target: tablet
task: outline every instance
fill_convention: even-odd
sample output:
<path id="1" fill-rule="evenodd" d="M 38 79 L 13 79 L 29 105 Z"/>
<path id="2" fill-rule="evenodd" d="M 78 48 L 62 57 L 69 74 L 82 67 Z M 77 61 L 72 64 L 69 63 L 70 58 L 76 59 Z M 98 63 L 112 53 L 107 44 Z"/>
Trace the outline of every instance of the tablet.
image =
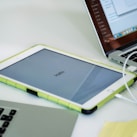
<path id="1" fill-rule="evenodd" d="M 107 102 L 114 97 L 114 95 L 124 90 L 125 88 L 123 80 L 121 71 L 110 67 L 101 63 L 95 61 L 82 58 L 50 47 L 45 45 L 36 45 L 10 58 L 5 60 L 0 63 L 0 81 L 7 84 L 23 90 L 36 96 L 44 98 L 80 112 L 86 114 L 90 114 L 95 111 L 102 106 Z M 126 79 L 129 86 L 134 83 L 135 75 L 130 73 L 126 73 Z"/>

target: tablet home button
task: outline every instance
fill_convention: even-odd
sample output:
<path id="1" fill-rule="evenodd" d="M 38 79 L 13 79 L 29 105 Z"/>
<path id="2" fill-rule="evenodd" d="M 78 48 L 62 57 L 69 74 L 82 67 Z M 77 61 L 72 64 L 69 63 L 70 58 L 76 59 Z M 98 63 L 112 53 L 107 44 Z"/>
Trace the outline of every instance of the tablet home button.
<path id="1" fill-rule="evenodd" d="M 107 92 L 113 93 L 115 91 L 112 89 L 107 89 Z"/>

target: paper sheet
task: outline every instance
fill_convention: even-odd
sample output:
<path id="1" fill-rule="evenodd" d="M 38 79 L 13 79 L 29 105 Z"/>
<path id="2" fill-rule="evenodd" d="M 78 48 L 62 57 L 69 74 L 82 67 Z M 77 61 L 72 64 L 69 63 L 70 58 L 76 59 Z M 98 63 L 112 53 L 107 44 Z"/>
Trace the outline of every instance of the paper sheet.
<path id="1" fill-rule="evenodd" d="M 104 126 L 99 134 L 99 137 L 137 137 L 137 120 L 131 120 L 133 121 L 123 122 L 108 122 L 104 124 Z"/>

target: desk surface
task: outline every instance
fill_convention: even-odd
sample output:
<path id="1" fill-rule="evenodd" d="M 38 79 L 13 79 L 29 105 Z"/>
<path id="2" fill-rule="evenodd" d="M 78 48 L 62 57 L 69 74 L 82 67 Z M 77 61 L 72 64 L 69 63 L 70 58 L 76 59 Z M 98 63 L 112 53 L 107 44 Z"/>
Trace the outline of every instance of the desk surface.
<path id="1" fill-rule="evenodd" d="M 25 0 L 21 1 L 13 0 L 5 0 L 1 1 L 0 8 L 0 19 L 1 17 L 0 26 L 0 60 L 4 59 L 10 56 L 35 44 L 42 43 L 46 44 L 77 55 L 102 61 L 111 65 L 115 65 L 108 61 L 102 53 L 100 48 L 96 37 L 94 32 L 88 15 L 87 10 L 84 4 L 84 0 L 55 0 L 57 1 L 49 0 Z M 99 132 L 103 125 L 107 121 L 125 121 L 133 119 L 137 119 L 137 106 L 121 100 L 115 98 L 109 102 L 100 109 L 91 115 L 87 116 L 80 114 L 73 133 L 72 137 L 97 137 Z M 0 83 L 0 99 L 34 104 L 38 105 L 56 107 L 63 108 L 58 105 L 43 99 L 37 98 L 31 95 L 25 93 L 17 89 L 4 85 Z M 132 88 L 133 91 L 137 90 L 137 85 L 135 84 Z M 127 95 L 126 90 L 123 94 Z"/>

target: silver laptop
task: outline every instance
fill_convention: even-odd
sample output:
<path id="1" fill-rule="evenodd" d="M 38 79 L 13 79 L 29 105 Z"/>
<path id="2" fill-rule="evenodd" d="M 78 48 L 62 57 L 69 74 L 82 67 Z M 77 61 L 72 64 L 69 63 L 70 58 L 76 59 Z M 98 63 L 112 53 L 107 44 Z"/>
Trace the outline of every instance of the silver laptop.
<path id="1" fill-rule="evenodd" d="M 73 111 L 60 109 L 46 107 L 30 105 L 26 104 L 17 103 L 5 101 L 0 100 L 0 137 L 71 137 L 74 126 L 77 119 L 77 113 Z"/>
<path id="2" fill-rule="evenodd" d="M 133 51 L 137 52 L 137 1 L 135 0 L 85 0 L 85 2 L 88 8 L 89 14 L 97 35 L 100 44 L 104 54 L 111 60 L 118 63 L 123 65 L 123 62 L 125 62 L 125 58 L 127 58 Z M 130 59 L 130 60 L 127 65 L 128 66 L 133 66 L 137 67 L 137 54 L 134 54 Z"/>

